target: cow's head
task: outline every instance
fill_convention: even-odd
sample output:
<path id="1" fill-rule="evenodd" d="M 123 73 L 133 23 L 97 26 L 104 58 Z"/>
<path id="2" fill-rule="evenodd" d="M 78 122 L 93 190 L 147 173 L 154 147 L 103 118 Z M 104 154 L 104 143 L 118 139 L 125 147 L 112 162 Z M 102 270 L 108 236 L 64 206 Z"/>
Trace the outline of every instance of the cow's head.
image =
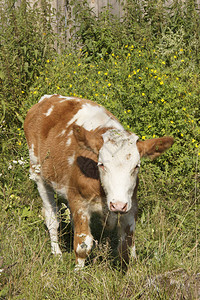
<path id="1" fill-rule="evenodd" d="M 100 135 L 89 132 L 81 127 L 75 125 L 74 130 L 76 138 L 81 146 L 91 150 L 92 152 L 97 154 L 98 162 L 98 167 L 100 176 L 100 180 L 106 195 L 108 208 L 110 211 L 124 213 L 128 212 L 132 206 L 132 197 L 137 181 L 137 177 L 139 170 L 141 157 L 148 156 L 153 159 L 157 157 L 170 147 L 173 143 L 173 138 L 167 137 L 146 140 L 144 141 L 139 141 L 139 139 L 135 134 L 115 129 L 108 129 L 104 134 Z"/>
<path id="2" fill-rule="evenodd" d="M 132 198 L 133 192 L 136 186 L 138 171 L 139 173 L 140 161 L 140 155 L 138 149 L 136 145 L 138 138 L 135 134 L 131 134 L 125 131 L 121 131 L 113 129 L 106 132 L 103 136 L 103 145 L 99 152 L 99 159 L 98 163 L 100 174 L 101 182 L 107 197 L 107 204 L 110 211 L 124 213 L 130 210 L 132 203 Z"/>

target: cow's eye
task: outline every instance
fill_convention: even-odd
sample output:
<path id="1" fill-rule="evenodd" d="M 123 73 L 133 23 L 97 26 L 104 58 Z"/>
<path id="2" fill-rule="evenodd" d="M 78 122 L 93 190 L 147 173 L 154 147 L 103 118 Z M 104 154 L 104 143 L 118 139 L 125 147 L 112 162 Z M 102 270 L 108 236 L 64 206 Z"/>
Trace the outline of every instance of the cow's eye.
<path id="1" fill-rule="evenodd" d="M 140 165 L 138 165 L 140 164 L 136 165 L 134 169 L 132 170 L 131 175 L 135 175 L 135 173 L 138 169 L 139 171 Z"/>
<path id="2" fill-rule="evenodd" d="M 99 167 L 103 169 L 104 169 L 104 167 L 103 163 L 99 162 L 98 161 L 98 165 L 97 163 L 98 167 Z"/>

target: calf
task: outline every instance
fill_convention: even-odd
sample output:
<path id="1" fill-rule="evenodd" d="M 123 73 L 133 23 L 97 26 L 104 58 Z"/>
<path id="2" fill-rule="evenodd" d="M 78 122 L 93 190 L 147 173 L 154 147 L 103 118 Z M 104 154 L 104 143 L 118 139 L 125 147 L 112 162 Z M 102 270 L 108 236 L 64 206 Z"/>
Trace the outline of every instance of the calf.
<path id="1" fill-rule="evenodd" d="M 138 175 L 141 157 L 146 156 L 153 158 L 157 157 L 173 144 L 173 138 L 165 137 L 141 141 L 134 133 L 126 131 L 116 118 L 102 106 L 88 100 L 72 97 L 65 97 L 58 95 L 45 95 L 29 111 L 25 119 L 24 128 L 29 150 L 30 160 L 30 177 L 35 180 L 42 200 L 45 213 L 46 224 L 50 234 L 52 253 L 61 255 L 57 233 L 59 223 L 56 204 L 54 198 L 54 190 L 63 196 L 68 202 L 74 224 L 74 248 L 77 268 L 83 267 L 86 259 L 90 252 L 93 244 L 93 238 L 90 228 L 90 220 L 93 212 L 99 213 L 109 229 L 114 229 L 117 225 L 119 216 L 120 225 L 118 229 L 119 243 L 118 250 L 122 259 L 128 262 L 130 252 L 135 257 L 134 233 L 137 216 L 137 201 L 136 197 L 138 182 Z"/>

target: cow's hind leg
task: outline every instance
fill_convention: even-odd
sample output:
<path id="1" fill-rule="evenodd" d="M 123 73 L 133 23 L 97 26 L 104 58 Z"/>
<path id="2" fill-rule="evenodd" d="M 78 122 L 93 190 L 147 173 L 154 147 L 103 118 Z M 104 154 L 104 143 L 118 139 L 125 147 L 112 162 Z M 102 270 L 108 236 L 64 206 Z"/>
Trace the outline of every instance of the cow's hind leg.
<path id="1" fill-rule="evenodd" d="M 46 225 L 48 229 L 50 235 L 51 243 L 51 250 L 53 254 L 58 255 L 62 255 L 58 242 L 58 234 L 59 220 L 57 215 L 57 211 L 56 202 L 55 202 L 53 189 L 44 182 L 41 177 L 37 179 L 37 184 L 38 190 L 43 201 L 43 205 L 45 216 Z"/>

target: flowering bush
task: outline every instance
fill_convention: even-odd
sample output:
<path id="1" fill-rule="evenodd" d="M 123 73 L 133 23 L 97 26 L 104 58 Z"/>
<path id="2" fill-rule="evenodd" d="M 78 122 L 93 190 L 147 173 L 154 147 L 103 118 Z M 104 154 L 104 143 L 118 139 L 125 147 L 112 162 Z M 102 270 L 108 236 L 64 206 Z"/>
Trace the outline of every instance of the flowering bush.
<path id="1" fill-rule="evenodd" d="M 117 116 L 127 130 L 133 131 L 143 139 L 157 137 L 167 135 L 172 135 L 175 139 L 175 144 L 172 150 L 167 153 L 164 158 L 158 159 L 158 164 L 169 164 L 173 166 L 173 170 L 170 171 L 176 176 L 185 175 L 194 170 L 197 154 L 200 154 L 199 143 L 200 134 L 199 121 L 200 109 L 198 103 L 199 83 L 200 83 L 198 75 L 192 76 L 190 72 L 186 70 L 188 61 L 181 48 L 179 53 L 172 55 L 173 64 L 167 66 L 162 57 L 154 50 L 151 51 L 143 46 L 131 45 L 126 45 L 114 53 L 108 54 L 105 60 L 101 58 L 92 63 L 87 63 L 87 55 L 82 57 L 80 48 L 79 55 L 69 53 L 58 57 L 51 61 L 48 61 L 45 69 L 31 89 L 29 101 L 29 106 L 38 101 L 43 94 L 59 93 L 65 95 L 71 95 L 90 99 L 101 104 Z"/>

